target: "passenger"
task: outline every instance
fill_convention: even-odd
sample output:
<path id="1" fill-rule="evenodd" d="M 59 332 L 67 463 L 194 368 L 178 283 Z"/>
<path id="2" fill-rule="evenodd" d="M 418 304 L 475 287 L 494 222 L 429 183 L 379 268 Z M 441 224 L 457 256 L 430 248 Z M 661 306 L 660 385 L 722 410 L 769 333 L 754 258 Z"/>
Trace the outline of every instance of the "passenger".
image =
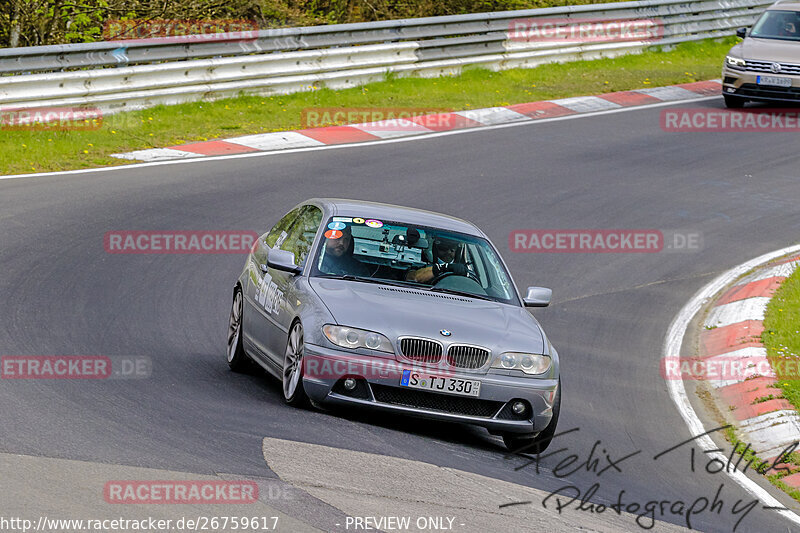
<path id="1" fill-rule="evenodd" d="M 350 226 L 345 226 L 340 237 L 334 239 L 326 238 L 324 256 L 320 270 L 324 273 L 338 275 L 350 275 L 366 277 L 370 275 L 370 270 L 365 264 L 353 257 L 354 249 L 354 240 L 352 236 L 352 231 Z"/>

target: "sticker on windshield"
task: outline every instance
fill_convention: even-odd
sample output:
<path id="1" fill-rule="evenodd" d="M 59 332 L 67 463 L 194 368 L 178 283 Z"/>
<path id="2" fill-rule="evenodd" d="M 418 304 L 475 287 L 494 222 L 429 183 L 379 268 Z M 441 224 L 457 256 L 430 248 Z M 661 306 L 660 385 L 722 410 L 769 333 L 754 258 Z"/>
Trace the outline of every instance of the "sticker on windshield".
<path id="1" fill-rule="evenodd" d="M 352 221 L 355 224 L 362 224 L 366 221 L 362 218 L 356 217 L 357 218 L 353 218 Z"/>
<path id="2" fill-rule="evenodd" d="M 332 229 L 327 231 L 326 231 L 324 235 L 327 239 L 338 239 L 342 237 L 343 233 L 341 231 Z"/>
<path id="3" fill-rule="evenodd" d="M 346 226 L 347 225 L 343 222 L 336 221 L 329 223 L 327 227 L 332 230 L 343 230 Z"/>
<path id="4" fill-rule="evenodd" d="M 379 228 L 383 226 L 383 223 L 380 221 L 372 219 L 370 219 L 365 221 L 365 223 L 368 227 L 375 228 Z"/>
<path id="5" fill-rule="evenodd" d="M 353 222 L 353 219 L 350 217 L 334 217 L 331 219 L 335 222 L 342 222 L 349 223 Z"/>

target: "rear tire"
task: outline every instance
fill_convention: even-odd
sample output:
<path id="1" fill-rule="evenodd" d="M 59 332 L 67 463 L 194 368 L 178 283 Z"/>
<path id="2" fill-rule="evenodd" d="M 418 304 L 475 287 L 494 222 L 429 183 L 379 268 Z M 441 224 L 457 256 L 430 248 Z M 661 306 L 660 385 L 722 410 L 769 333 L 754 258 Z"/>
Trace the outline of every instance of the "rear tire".
<path id="1" fill-rule="evenodd" d="M 308 402 L 308 398 L 305 392 L 303 384 L 303 358 L 304 354 L 303 329 L 300 322 L 295 322 L 290 330 L 285 353 L 282 378 L 282 387 L 284 395 L 284 399 L 287 404 L 294 406 L 303 406 Z"/>
<path id="2" fill-rule="evenodd" d="M 507 433 L 503 435 L 503 441 L 509 451 L 516 453 L 523 453 L 540 454 L 546 450 L 552 441 L 556 431 L 560 412 L 561 396 L 561 381 L 559 377 L 558 387 L 554 401 L 553 410 L 553 415 L 549 424 L 543 431 L 536 435 L 523 435 Z"/>
<path id="3" fill-rule="evenodd" d="M 249 367 L 249 359 L 244 350 L 243 345 L 242 321 L 243 313 L 243 296 L 241 288 L 236 287 L 234 294 L 229 322 L 227 357 L 228 364 L 231 369 L 236 372 L 243 372 Z"/>
<path id="4" fill-rule="evenodd" d="M 723 95 L 724 101 L 727 108 L 732 109 L 740 109 L 744 107 L 746 100 L 740 97 L 729 95 Z"/>

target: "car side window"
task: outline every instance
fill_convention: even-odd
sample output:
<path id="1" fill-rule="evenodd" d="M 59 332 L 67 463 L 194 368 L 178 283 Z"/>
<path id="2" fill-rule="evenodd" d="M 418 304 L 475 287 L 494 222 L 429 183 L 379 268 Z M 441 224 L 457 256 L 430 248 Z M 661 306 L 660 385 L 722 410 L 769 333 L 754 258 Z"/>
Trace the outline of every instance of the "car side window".
<path id="1" fill-rule="evenodd" d="M 294 221 L 295 221 L 302 209 L 302 206 L 291 211 L 282 218 L 269 232 L 265 240 L 265 244 L 271 248 L 282 245 L 288 236 L 289 231 Z"/>
<path id="2" fill-rule="evenodd" d="M 297 219 L 296 223 L 292 227 L 288 236 L 280 246 L 280 249 L 293 252 L 295 257 L 295 264 L 299 266 L 303 264 L 311 249 L 316 234 L 321 222 L 322 214 L 321 210 L 315 206 L 305 206 L 302 212 Z"/>

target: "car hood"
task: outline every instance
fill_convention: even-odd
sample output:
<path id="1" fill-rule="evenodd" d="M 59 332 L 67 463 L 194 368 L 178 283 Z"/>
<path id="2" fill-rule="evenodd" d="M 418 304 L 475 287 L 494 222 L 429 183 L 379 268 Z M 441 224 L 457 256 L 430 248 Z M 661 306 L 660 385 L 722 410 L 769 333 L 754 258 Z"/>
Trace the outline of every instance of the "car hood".
<path id="1" fill-rule="evenodd" d="M 417 336 L 439 340 L 445 343 L 463 343 L 488 347 L 494 354 L 506 351 L 520 351 L 534 353 L 544 353 L 544 335 L 538 323 L 525 308 L 501 303 L 415 289 L 342 280 L 311 278 L 310 285 L 326 305 L 338 324 L 379 332 L 385 335 L 395 344 L 399 336 Z M 450 337 L 442 336 L 441 330 L 451 331 Z"/>
<path id="2" fill-rule="evenodd" d="M 752 60 L 776 62 L 798 63 L 798 57 L 800 57 L 800 42 L 794 41 L 786 41 L 775 39 L 748 38 L 731 49 L 731 54 L 748 60 Z"/>

